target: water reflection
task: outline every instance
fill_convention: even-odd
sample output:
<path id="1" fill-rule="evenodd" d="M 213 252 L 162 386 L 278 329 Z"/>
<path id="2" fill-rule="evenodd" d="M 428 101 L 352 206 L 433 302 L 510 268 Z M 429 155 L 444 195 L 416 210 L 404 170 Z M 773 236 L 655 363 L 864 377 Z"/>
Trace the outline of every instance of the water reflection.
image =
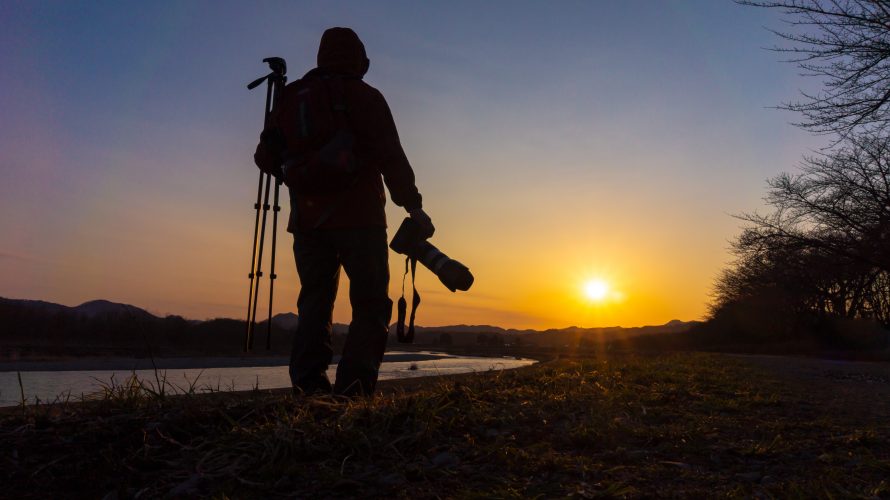
<path id="1" fill-rule="evenodd" d="M 28 403 L 62 400 L 78 401 L 102 390 L 103 386 L 124 383 L 134 372 L 139 379 L 156 386 L 158 377 L 167 385 L 168 391 L 187 392 L 190 388 L 199 392 L 281 388 L 290 386 L 287 366 L 250 366 L 246 367 L 183 368 L 152 370 L 140 369 L 132 370 L 26 371 L 21 372 L 21 388 L 16 371 L 0 372 L 0 406 L 12 406 L 20 403 L 22 390 Z M 525 359 L 472 357 L 428 352 L 415 353 L 389 352 L 386 357 L 380 371 L 380 380 L 395 379 L 508 369 L 534 364 L 534 360 Z M 332 381 L 337 367 L 332 364 L 327 373 Z"/>

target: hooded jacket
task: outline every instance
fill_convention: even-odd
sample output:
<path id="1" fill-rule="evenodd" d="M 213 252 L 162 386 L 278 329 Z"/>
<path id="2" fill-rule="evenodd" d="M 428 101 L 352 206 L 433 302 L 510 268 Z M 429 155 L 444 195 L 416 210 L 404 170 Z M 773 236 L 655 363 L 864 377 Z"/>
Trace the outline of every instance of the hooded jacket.
<path id="1" fill-rule="evenodd" d="M 302 194 L 290 189 L 291 211 L 288 226 L 290 232 L 320 228 L 354 228 L 386 226 L 384 182 L 389 189 L 393 202 L 409 211 L 422 207 L 422 199 L 415 184 L 414 172 L 402 148 L 391 112 L 382 94 L 362 80 L 369 66 L 364 47 L 357 35 L 349 28 L 330 28 L 323 34 L 318 51 L 317 66 L 302 78 L 310 78 L 331 74 L 343 76 L 343 99 L 348 110 L 346 124 L 355 137 L 354 153 L 363 164 L 356 182 L 344 192 L 315 194 Z M 275 170 L 276 155 L 271 154 L 262 141 L 255 155 L 255 161 L 259 167 L 267 171 Z M 299 83 L 295 82 L 288 85 L 282 95 L 284 101 L 294 92 L 287 92 Z M 288 117 L 273 115 L 273 127 Z M 278 109 L 288 109 L 284 102 L 279 104 Z"/>

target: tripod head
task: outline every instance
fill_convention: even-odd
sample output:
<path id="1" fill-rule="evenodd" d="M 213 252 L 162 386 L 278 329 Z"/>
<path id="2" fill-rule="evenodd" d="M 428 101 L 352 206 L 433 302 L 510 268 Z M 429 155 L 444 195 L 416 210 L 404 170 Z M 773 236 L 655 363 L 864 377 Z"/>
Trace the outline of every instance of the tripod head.
<path id="1" fill-rule="evenodd" d="M 284 76 L 287 70 L 286 67 L 286 63 L 284 59 L 279 57 L 271 57 L 263 59 L 263 63 L 268 63 L 270 68 L 272 72 L 280 76 Z"/>
<path id="2" fill-rule="evenodd" d="M 286 70 L 286 63 L 284 59 L 279 57 L 270 57 L 263 59 L 263 62 L 268 64 L 271 70 L 269 74 L 259 78 L 247 85 L 248 90 L 254 89 L 268 79 L 272 79 L 276 80 L 285 81 Z"/>

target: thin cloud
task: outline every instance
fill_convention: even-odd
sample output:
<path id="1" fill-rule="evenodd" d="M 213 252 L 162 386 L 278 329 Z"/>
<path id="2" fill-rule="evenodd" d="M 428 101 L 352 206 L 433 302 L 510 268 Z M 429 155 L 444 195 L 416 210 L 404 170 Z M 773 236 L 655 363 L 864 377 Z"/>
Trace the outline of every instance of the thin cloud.
<path id="1" fill-rule="evenodd" d="M 45 261 L 38 258 L 28 255 L 17 254 L 8 252 L 0 251 L 0 260 L 11 260 L 23 262 L 27 262 L 40 263 Z"/>
<path id="2" fill-rule="evenodd" d="M 497 308 L 464 304 L 452 304 L 447 306 L 450 310 L 461 310 L 484 315 L 491 318 L 491 324 L 499 324 L 505 320 L 513 321 L 515 322 L 538 323 L 545 319 L 535 315 L 508 309 Z"/>

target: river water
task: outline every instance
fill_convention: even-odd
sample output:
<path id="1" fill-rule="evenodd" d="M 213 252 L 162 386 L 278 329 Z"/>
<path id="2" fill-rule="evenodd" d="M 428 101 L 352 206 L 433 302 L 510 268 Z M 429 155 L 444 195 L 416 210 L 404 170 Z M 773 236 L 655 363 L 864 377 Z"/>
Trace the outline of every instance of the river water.
<path id="1" fill-rule="evenodd" d="M 287 366 L 232 367 L 159 369 L 158 371 L 141 369 L 132 370 L 24 371 L 0 371 L 0 406 L 12 406 L 20 403 L 23 391 L 26 403 L 62 401 L 78 401 L 95 397 L 106 388 L 121 384 L 134 375 L 147 386 L 157 388 L 157 376 L 163 381 L 168 393 L 188 391 L 190 387 L 197 392 L 282 388 L 291 386 Z M 380 371 L 380 380 L 442 375 L 516 368 L 536 363 L 529 359 L 471 357 L 429 352 L 413 353 L 388 352 Z M 329 379 L 334 380 L 336 365 L 331 365 L 328 370 Z"/>

